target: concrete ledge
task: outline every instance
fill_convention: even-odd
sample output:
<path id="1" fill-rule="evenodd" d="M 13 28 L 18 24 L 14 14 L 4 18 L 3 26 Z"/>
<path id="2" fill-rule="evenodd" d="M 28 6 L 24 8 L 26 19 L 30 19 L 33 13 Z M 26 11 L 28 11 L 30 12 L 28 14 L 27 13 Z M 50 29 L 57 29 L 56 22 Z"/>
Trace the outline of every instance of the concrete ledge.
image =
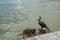
<path id="1" fill-rule="evenodd" d="M 56 32 L 51 33 L 40 35 L 29 38 L 23 40 L 60 40 L 60 31 L 58 31 Z"/>

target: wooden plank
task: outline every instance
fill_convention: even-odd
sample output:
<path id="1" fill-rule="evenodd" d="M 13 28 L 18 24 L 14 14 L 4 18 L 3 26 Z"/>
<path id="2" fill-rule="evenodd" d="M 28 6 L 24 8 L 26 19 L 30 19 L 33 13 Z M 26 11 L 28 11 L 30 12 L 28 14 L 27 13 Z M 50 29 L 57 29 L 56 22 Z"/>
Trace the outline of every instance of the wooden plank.
<path id="1" fill-rule="evenodd" d="M 23 40 L 60 40 L 60 31 L 58 31 L 56 32 L 51 33 L 40 35 L 29 38 Z"/>

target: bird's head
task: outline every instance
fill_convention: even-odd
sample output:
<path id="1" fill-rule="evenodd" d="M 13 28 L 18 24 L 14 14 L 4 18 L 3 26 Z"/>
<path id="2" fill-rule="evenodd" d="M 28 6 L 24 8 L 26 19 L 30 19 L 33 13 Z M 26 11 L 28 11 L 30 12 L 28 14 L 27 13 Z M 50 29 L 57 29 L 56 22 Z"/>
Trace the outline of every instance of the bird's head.
<path id="1" fill-rule="evenodd" d="M 39 19 L 41 19 L 41 16 L 39 16 Z"/>

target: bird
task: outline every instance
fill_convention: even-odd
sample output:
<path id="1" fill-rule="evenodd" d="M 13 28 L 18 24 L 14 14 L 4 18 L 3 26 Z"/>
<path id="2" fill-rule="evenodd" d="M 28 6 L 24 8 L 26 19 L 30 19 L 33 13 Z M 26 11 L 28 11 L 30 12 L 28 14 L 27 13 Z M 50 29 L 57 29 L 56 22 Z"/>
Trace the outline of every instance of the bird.
<path id="1" fill-rule="evenodd" d="M 45 24 L 42 20 L 41 22 L 41 16 L 39 16 L 38 23 L 41 27 L 43 29 L 44 28 L 48 28 L 46 29 L 51 30 L 47 27 L 46 22 Z"/>

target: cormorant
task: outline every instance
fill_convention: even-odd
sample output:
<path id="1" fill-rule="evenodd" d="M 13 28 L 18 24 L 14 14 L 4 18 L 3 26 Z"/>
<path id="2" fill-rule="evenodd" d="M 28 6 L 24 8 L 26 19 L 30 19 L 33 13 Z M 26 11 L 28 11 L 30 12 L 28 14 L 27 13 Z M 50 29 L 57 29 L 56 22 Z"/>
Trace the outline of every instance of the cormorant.
<path id="1" fill-rule="evenodd" d="M 47 28 L 49 31 L 49 29 L 46 24 L 42 21 L 41 20 L 41 16 L 39 16 L 38 23 L 41 27 L 43 30 L 43 28 Z"/>

